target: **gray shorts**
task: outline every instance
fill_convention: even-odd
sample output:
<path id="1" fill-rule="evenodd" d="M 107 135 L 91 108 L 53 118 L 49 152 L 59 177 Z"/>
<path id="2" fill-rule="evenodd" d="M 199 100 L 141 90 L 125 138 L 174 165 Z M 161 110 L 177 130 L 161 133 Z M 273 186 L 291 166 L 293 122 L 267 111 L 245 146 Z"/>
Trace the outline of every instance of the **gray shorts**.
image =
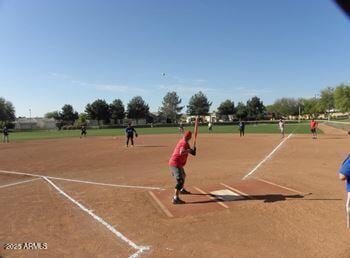
<path id="1" fill-rule="evenodd" d="M 181 179 L 185 179 L 186 175 L 184 168 L 170 166 L 170 171 L 171 169 L 172 174 L 177 180 Z"/>

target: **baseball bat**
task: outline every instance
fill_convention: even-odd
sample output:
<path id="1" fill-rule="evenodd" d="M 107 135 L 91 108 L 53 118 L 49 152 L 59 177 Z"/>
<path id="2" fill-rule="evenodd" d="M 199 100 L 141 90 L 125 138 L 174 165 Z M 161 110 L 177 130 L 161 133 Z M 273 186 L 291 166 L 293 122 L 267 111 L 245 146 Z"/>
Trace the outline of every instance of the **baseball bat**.
<path id="1" fill-rule="evenodd" d="M 198 132 L 198 121 L 199 119 L 197 115 L 195 121 L 194 134 L 194 138 L 193 147 L 196 147 L 197 136 Z"/>

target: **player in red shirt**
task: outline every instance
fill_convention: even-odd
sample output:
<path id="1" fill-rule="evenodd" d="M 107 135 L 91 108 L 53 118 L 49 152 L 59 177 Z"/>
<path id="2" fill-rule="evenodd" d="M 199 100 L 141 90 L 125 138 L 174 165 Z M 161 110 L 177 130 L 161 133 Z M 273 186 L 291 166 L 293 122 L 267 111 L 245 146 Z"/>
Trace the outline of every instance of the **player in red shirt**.
<path id="1" fill-rule="evenodd" d="M 193 134 L 189 131 L 186 131 L 183 136 L 183 137 L 177 144 L 169 161 L 169 166 L 171 171 L 173 175 L 176 179 L 177 183 L 175 187 L 175 194 L 172 200 L 172 204 L 181 204 L 185 202 L 180 199 L 179 196 L 180 193 L 185 194 L 191 194 L 184 187 L 185 179 L 186 175 L 185 171 L 183 167 L 185 166 L 187 159 L 189 153 L 194 156 L 196 155 L 196 148 L 191 149 L 189 142 Z"/>
<path id="2" fill-rule="evenodd" d="M 315 139 L 317 139 L 317 123 L 313 118 L 310 122 L 310 129 L 312 134 L 312 138 Z"/>

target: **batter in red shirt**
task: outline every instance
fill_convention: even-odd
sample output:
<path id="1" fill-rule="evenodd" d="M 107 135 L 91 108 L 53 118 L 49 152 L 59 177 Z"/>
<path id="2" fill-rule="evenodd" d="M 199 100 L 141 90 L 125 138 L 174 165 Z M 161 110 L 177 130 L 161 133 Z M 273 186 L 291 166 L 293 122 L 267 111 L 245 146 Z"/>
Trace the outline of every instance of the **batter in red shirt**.
<path id="1" fill-rule="evenodd" d="M 184 187 L 185 180 L 186 174 L 184 168 L 183 168 L 187 162 L 187 158 L 189 153 L 194 156 L 196 155 L 196 148 L 191 149 L 189 142 L 191 138 L 192 134 L 190 131 L 186 131 L 183 137 L 177 144 L 169 161 L 169 166 L 171 171 L 173 175 L 176 179 L 177 183 L 175 187 L 175 194 L 172 200 L 172 204 L 180 204 L 185 203 L 179 197 L 179 193 L 186 194 L 191 194 Z"/>
<path id="2" fill-rule="evenodd" d="M 310 122 L 310 129 L 312 134 L 312 138 L 315 139 L 317 139 L 317 123 L 313 118 Z"/>

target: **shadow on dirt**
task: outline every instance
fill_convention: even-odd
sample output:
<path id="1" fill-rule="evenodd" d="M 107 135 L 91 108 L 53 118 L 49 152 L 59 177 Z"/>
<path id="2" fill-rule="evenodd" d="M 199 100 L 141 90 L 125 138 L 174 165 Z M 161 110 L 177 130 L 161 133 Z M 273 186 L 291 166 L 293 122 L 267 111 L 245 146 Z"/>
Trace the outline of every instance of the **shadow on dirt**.
<path id="1" fill-rule="evenodd" d="M 169 146 L 161 145 L 135 145 L 135 147 L 144 148 L 160 148 L 167 147 Z"/>
<path id="2" fill-rule="evenodd" d="M 293 200 L 314 201 L 342 201 L 342 199 L 334 198 L 326 198 L 308 199 L 304 199 L 305 196 L 309 196 L 313 193 L 305 194 L 307 195 L 295 194 L 292 195 L 276 194 L 254 195 L 233 197 L 232 195 L 217 195 L 209 194 L 193 193 L 190 195 L 205 195 L 210 197 L 214 199 L 203 201 L 190 201 L 185 203 L 188 204 L 198 204 L 216 202 L 234 202 L 243 201 L 256 200 L 260 200 L 266 203 L 270 203 L 289 200 Z"/>

